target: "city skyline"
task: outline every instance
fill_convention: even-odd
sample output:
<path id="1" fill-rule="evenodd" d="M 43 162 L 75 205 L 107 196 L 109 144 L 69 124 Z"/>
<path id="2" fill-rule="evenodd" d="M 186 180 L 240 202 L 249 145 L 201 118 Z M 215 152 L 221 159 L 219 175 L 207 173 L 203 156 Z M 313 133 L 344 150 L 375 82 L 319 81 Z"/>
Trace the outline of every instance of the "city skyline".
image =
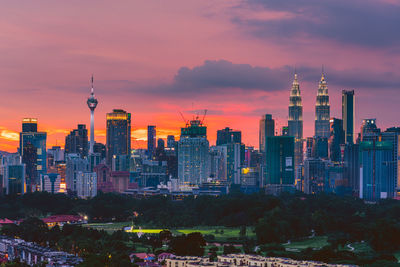
<path id="1" fill-rule="evenodd" d="M 147 125 L 157 125 L 157 136 L 165 138 L 170 134 L 177 136 L 184 125 L 178 111 L 190 118 L 190 110 L 209 109 L 206 120 L 211 144 L 215 143 L 217 130 L 227 127 L 241 130 L 244 144 L 258 147 L 258 125 L 262 114 L 272 114 L 276 122 L 277 130 L 287 123 L 287 106 L 295 64 L 299 76 L 303 105 L 304 137 L 314 136 L 315 101 L 322 64 L 329 86 L 331 117 L 341 118 L 341 90 L 355 90 L 357 111 L 355 133 L 359 132 L 362 119 L 374 117 L 382 129 L 399 124 L 396 113 L 392 112 L 400 98 L 397 92 L 400 82 L 398 73 L 400 53 L 396 47 L 400 43 L 393 25 L 398 25 L 400 5 L 395 1 L 356 1 L 349 3 L 345 1 L 326 2 L 310 1 L 297 4 L 292 1 L 286 3 L 272 2 L 265 4 L 255 1 L 242 1 L 201 3 L 194 1 L 175 1 L 161 7 L 154 3 L 123 2 L 111 7 L 105 3 L 84 2 L 79 10 L 72 4 L 41 1 L 44 5 L 28 3 L 23 7 L 6 0 L 1 11 L 4 41 L 0 46 L 1 59 L 0 64 L 0 150 L 16 152 L 21 120 L 26 117 L 38 118 L 39 130 L 48 132 L 48 148 L 57 143 L 63 145 L 65 137 L 78 124 L 84 123 L 89 129 L 90 115 L 85 101 L 90 87 L 88 79 L 93 72 L 96 77 L 96 96 L 100 103 L 95 116 L 96 141 L 105 143 L 106 113 L 116 109 L 123 109 L 132 114 L 132 147 L 146 147 Z M 343 27 L 340 21 L 349 22 L 349 16 L 358 18 L 358 23 Z M 313 27 L 306 18 L 310 13 L 319 23 Z M 346 12 L 336 11 L 340 6 L 346 6 Z M 291 28 L 280 36 L 280 30 Z"/>

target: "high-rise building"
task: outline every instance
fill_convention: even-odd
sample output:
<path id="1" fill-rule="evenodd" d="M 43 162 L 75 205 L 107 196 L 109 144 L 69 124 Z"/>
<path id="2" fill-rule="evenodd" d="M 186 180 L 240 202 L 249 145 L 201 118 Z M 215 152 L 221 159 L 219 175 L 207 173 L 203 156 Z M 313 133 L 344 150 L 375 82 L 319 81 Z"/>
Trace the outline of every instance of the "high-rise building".
<path id="1" fill-rule="evenodd" d="M 106 146 L 104 144 L 97 142 L 95 142 L 93 150 L 94 150 L 94 153 L 96 153 L 100 155 L 100 159 L 102 160 L 106 158 Z"/>
<path id="2" fill-rule="evenodd" d="M 22 132 L 37 132 L 37 119 L 35 118 L 24 118 L 22 122 Z"/>
<path id="3" fill-rule="evenodd" d="M 20 153 L 22 157 L 22 162 L 26 164 L 27 177 L 27 191 L 35 191 L 39 189 L 40 183 L 39 178 L 41 174 L 47 173 L 47 152 L 46 148 L 47 132 L 28 132 L 24 130 L 37 130 L 37 119 L 24 118 L 22 122 L 23 126 L 23 131 L 20 134 L 19 154 Z"/>
<path id="4" fill-rule="evenodd" d="M 274 136 L 275 134 L 275 122 L 272 118 L 272 115 L 270 114 L 267 114 L 263 115 L 259 122 L 259 149 L 261 152 L 265 152 L 265 140 L 266 136 Z"/>
<path id="5" fill-rule="evenodd" d="M 326 183 L 325 179 L 326 175 L 327 162 L 320 158 L 307 158 L 304 162 L 304 192 L 307 194 L 314 194 L 318 193 L 323 192 Z"/>
<path id="6" fill-rule="evenodd" d="M 131 145 L 131 114 L 123 110 L 118 109 L 114 109 L 112 113 L 107 113 L 107 127 L 106 134 L 107 160 L 107 164 L 111 165 L 112 157 L 115 155 L 130 155 Z"/>
<path id="7" fill-rule="evenodd" d="M 175 148 L 175 144 L 176 144 L 175 140 L 175 136 L 173 135 L 168 135 L 167 138 L 167 148 Z"/>
<path id="8" fill-rule="evenodd" d="M 150 125 L 147 128 L 147 148 L 148 158 L 151 159 L 152 159 L 155 153 L 156 147 L 156 126 Z"/>
<path id="9" fill-rule="evenodd" d="M 76 192 L 77 190 L 77 182 L 78 172 L 80 172 L 84 173 L 89 172 L 90 168 L 88 159 L 82 159 L 79 154 L 66 154 L 66 186 L 68 190 L 72 192 Z"/>
<path id="10" fill-rule="evenodd" d="M 197 118 L 189 122 L 187 126 L 181 129 L 181 135 L 178 144 L 178 179 L 181 184 L 199 185 L 203 182 L 206 182 L 210 174 L 209 161 L 209 142 L 207 139 L 207 127 L 202 125 L 201 121 Z"/>
<path id="11" fill-rule="evenodd" d="M 315 109 L 315 137 L 322 137 L 329 138 L 330 134 L 329 119 L 330 121 L 330 108 L 328 90 L 327 83 L 324 76 L 323 72 L 319 84 L 318 93 L 317 93 Z"/>
<path id="12" fill-rule="evenodd" d="M 293 136 L 273 136 L 269 137 L 266 137 L 266 168 L 265 172 L 266 176 L 266 180 L 265 185 L 268 187 L 275 187 L 276 190 L 271 190 L 276 192 L 281 191 L 283 187 L 293 187 L 295 182 L 294 171 L 294 145 L 295 141 Z"/>
<path id="13" fill-rule="evenodd" d="M 297 74 L 295 76 L 290 93 L 289 114 L 288 120 L 288 124 L 289 136 L 293 136 L 295 139 L 295 147 L 294 169 L 303 162 L 303 119 L 302 117 L 303 111 L 301 94 Z"/>
<path id="14" fill-rule="evenodd" d="M 329 156 L 330 160 L 334 162 L 338 162 L 342 161 L 341 154 L 341 147 L 345 142 L 345 136 L 343 128 L 343 121 L 340 119 L 335 118 L 331 118 L 330 123 L 330 136 L 328 142 Z"/>
<path id="15" fill-rule="evenodd" d="M 88 132 L 86 128 L 86 125 L 82 124 L 79 124 L 77 128 L 77 129 L 72 130 L 69 135 L 66 136 L 65 143 L 65 153 L 68 154 L 75 153 L 79 154 L 82 158 L 84 158 L 88 156 L 89 149 L 88 144 Z"/>
<path id="16" fill-rule="evenodd" d="M 344 179 L 348 179 L 348 184 L 352 191 L 354 196 L 358 196 L 360 191 L 360 145 L 358 144 L 349 143 L 345 145 L 344 150 L 344 155 L 343 159 L 344 167 Z"/>
<path id="17" fill-rule="evenodd" d="M 224 128 L 226 129 L 218 130 L 217 133 L 217 137 L 216 144 L 217 146 L 225 144 L 234 143 L 241 143 L 241 131 L 233 130 L 228 127 Z"/>
<path id="18" fill-rule="evenodd" d="M 94 151 L 94 146 L 95 142 L 94 137 L 94 111 L 97 106 L 98 102 L 94 95 L 94 89 L 93 85 L 94 79 L 92 74 L 91 81 L 91 93 L 88 99 L 87 100 L 87 104 L 91 112 L 90 123 L 90 141 L 89 152 L 91 155 Z"/>
<path id="19" fill-rule="evenodd" d="M 25 168 L 25 164 L 22 163 L 22 158 L 17 154 L 12 154 L 7 156 L 1 157 L 0 166 L 0 183 L 2 186 L 3 192 L 0 192 L 0 194 L 4 193 L 8 195 L 21 195 L 26 192 L 25 173 L 26 173 Z"/>
<path id="20" fill-rule="evenodd" d="M 395 177 L 396 185 L 397 189 L 399 189 L 400 187 L 400 173 L 399 175 L 400 170 L 399 165 L 400 167 L 400 128 L 398 127 L 392 127 L 390 128 L 389 128 L 385 131 L 381 133 L 381 140 L 383 141 L 390 142 L 392 145 L 392 162 L 393 162 L 392 166 Z"/>
<path id="21" fill-rule="evenodd" d="M 360 198 L 370 201 L 375 201 L 386 198 L 393 198 L 395 193 L 396 185 L 392 156 L 393 152 L 392 149 L 392 145 L 390 142 L 378 141 L 365 141 L 360 143 L 361 166 L 360 171 Z"/>
<path id="22" fill-rule="evenodd" d="M 360 130 L 360 141 L 372 141 L 373 139 L 377 139 L 381 132 L 381 130 L 377 127 L 376 123 L 376 119 L 364 119 Z"/>
<path id="23" fill-rule="evenodd" d="M 97 177 L 96 172 L 81 172 L 81 171 L 77 173 L 76 186 L 76 192 L 78 197 L 81 198 L 88 198 L 95 197 L 97 194 Z"/>
<path id="24" fill-rule="evenodd" d="M 354 90 L 350 91 L 343 90 L 342 93 L 342 112 L 343 128 L 345 132 L 345 143 L 354 143 L 355 139 L 354 133 L 355 129 L 355 101 Z"/>
<path id="25" fill-rule="evenodd" d="M 53 194 L 60 193 L 61 189 L 60 184 L 61 186 L 61 175 L 56 173 L 50 173 L 48 174 L 42 174 L 41 177 L 40 181 L 41 183 L 41 191 L 49 192 L 49 193 Z"/>

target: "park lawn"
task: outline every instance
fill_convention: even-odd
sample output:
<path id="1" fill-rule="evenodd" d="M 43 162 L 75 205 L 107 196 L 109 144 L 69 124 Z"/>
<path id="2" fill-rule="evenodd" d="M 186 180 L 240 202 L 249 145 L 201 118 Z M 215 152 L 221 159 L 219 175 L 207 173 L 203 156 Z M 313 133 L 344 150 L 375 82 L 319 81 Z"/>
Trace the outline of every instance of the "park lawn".
<path id="1" fill-rule="evenodd" d="M 308 248 L 319 249 L 329 244 L 326 236 L 314 236 L 316 237 L 309 238 L 299 241 L 292 242 L 289 244 L 283 244 L 284 247 L 288 249 L 299 250 L 307 249 Z"/>
<path id="2" fill-rule="evenodd" d="M 239 227 L 208 226 L 198 226 L 200 227 L 186 228 L 169 229 L 174 235 L 187 234 L 195 232 L 199 232 L 203 235 L 213 235 L 215 238 L 215 242 L 227 242 L 232 241 L 239 237 L 240 229 Z M 83 226 L 91 228 L 98 230 L 104 230 L 108 232 L 112 232 L 116 231 L 121 230 L 125 227 L 130 227 L 132 222 L 115 222 L 113 223 L 90 223 Z M 150 228 L 144 228 L 140 229 L 136 226 L 132 231 L 127 229 L 127 232 L 136 233 L 140 232 L 150 234 L 157 234 L 165 229 L 160 228 L 156 229 Z M 249 238 L 255 238 L 254 227 L 246 227 L 246 236 Z"/>
<path id="3" fill-rule="evenodd" d="M 209 227 L 206 226 L 202 227 L 187 228 L 179 229 L 175 229 L 176 232 L 183 234 L 187 234 L 195 232 L 199 232 L 203 235 L 212 235 L 216 238 L 215 239 L 216 242 L 221 241 L 229 241 L 229 239 L 231 239 L 238 238 L 240 233 L 240 228 L 238 227 Z M 247 227 L 246 230 L 246 236 L 250 238 L 254 238 L 255 234 L 253 230 L 253 227 Z"/>

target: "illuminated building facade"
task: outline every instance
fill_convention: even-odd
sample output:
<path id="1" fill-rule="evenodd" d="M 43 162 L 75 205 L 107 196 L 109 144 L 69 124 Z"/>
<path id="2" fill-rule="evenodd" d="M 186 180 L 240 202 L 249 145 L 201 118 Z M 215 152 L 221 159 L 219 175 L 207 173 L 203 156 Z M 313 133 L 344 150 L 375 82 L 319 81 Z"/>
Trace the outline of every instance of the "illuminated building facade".
<path id="1" fill-rule="evenodd" d="M 110 166 L 114 155 L 130 155 L 131 147 L 131 114 L 123 110 L 118 109 L 114 109 L 112 113 L 107 113 L 106 117 L 107 121 L 106 138 L 107 158 L 107 162 Z"/>
<path id="2" fill-rule="evenodd" d="M 329 138 L 330 134 L 330 126 L 329 122 L 330 118 L 330 108 L 328 90 L 327 83 L 325 79 L 324 74 L 322 74 L 321 79 L 319 83 L 318 94 L 317 92 L 315 111 L 315 137 L 320 137 Z"/>
<path id="3" fill-rule="evenodd" d="M 35 191 L 39 189 L 40 183 L 39 178 L 41 174 L 47 173 L 47 152 L 46 148 L 47 134 L 46 132 L 27 132 L 23 130 L 36 130 L 37 130 L 37 119 L 31 118 L 25 118 L 22 122 L 23 128 L 20 134 L 20 139 L 19 152 L 22 157 L 22 162 L 26 164 L 27 178 L 27 191 Z"/>
<path id="4" fill-rule="evenodd" d="M 194 185 L 199 185 L 203 182 L 206 182 L 210 174 L 209 161 L 209 143 L 207 139 L 207 127 L 202 125 L 201 121 L 197 118 L 189 122 L 185 128 L 181 128 L 181 134 L 180 139 L 178 142 L 178 179 L 181 184 Z"/>
<path id="5" fill-rule="evenodd" d="M 295 156 L 294 161 L 294 167 L 299 166 L 303 161 L 303 119 L 302 117 L 303 113 L 301 93 L 297 75 L 296 73 L 295 76 L 290 93 L 289 113 L 288 122 L 288 132 L 289 136 L 293 136 L 295 138 L 294 149 Z"/>
<path id="6" fill-rule="evenodd" d="M 49 192 L 49 193 L 53 194 L 60 193 L 61 191 L 61 175 L 56 173 L 51 173 L 47 174 L 41 175 L 40 179 L 41 185 L 41 191 Z"/>

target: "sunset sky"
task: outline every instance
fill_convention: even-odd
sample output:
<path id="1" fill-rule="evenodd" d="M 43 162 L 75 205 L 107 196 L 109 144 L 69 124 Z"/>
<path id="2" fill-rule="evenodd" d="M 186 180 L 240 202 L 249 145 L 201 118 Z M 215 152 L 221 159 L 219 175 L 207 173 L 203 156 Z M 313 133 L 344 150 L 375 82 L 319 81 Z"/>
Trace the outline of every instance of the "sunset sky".
<path id="1" fill-rule="evenodd" d="M 82 122 L 89 127 L 90 113 L 85 101 L 90 94 L 90 76 L 94 74 L 95 94 L 99 102 L 95 115 L 96 141 L 105 142 L 105 114 L 115 108 L 120 108 L 132 113 L 132 143 L 134 147 L 143 146 L 146 140 L 146 129 L 148 124 L 157 125 L 157 135 L 165 138 L 169 134 L 179 135 L 179 130 L 184 124 L 179 111 L 189 120 L 196 110 L 208 109 L 208 114 L 205 120 L 211 144 L 215 143 L 217 129 L 228 127 L 241 130 L 244 144 L 258 147 L 258 122 L 263 113 L 271 113 L 276 120 L 278 129 L 287 123 L 289 96 L 295 65 L 299 78 L 304 110 L 304 136 L 312 136 L 314 132 L 315 99 L 323 64 L 328 84 L 332 117 L 341 117 L 341 89 L 355 90 L 357 111 L 357 131 L 363 118 L 377 118 L 378 127 L 400 126 L 399 106 L 400 100 L 400 0 L 326 0 L 270 0 L 266 1 L 250 0 L 167 0 L 118 0 L 24 1 L 6 0 L 1 2 L 0 15 L 0 150 L 16 152 L 22 117 L 36 117 L 39 121 L 39 131 L 48 131 L 48 146 L 64 144 L 66 134 Z"/>

